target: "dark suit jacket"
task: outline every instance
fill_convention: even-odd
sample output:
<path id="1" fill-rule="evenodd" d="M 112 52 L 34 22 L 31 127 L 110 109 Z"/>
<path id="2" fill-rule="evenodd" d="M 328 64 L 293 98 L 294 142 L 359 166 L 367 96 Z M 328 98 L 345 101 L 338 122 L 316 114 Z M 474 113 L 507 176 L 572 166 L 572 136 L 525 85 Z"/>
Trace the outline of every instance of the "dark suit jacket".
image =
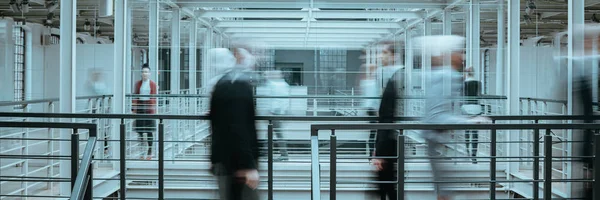
<path id="1" fill-rule="evenodd" d="M 399 100 L 400 92 L 404 90 L 404 76 L 403 69 L 399 69 L 390 79 L 387 84 L 383 92 L 379 110 L 379 123 L 393 123 L 397 114 L 402 113 L 398 111 L 399 104 Z M 398 130 L 378 130 L 376 140 L 375 152 L 375 156 L 397 156 L 397 136 Z M 394 159 L 387 159 L 390 160 L 396 160 Z"/>
<path id="2" fill-rule="evenodd" d="M 243 169 L 257 169 L 258 151 L 257 133 L 255 122 L 255 109 L 253 97 L 253 91 L 248 75 L 240 72 L 230 72 L 215 84 L 210 103 L 210 111 L 209 115 L 212 130 L 211 161 L 214 164 L 219 163 L 224 167 L 227 173 L 231 173 Z"/>

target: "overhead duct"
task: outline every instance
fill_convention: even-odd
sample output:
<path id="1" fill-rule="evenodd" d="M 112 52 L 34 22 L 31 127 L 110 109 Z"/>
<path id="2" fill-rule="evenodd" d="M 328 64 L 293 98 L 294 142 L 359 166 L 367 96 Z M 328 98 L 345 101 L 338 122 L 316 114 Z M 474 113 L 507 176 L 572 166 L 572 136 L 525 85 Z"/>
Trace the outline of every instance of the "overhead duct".
<path id="1" fill-rule="evenodd" d="M 108 17 L 113 16 L 114 6 L 114 0 L 100 0 L 99 11 L 99 17 Z"/>

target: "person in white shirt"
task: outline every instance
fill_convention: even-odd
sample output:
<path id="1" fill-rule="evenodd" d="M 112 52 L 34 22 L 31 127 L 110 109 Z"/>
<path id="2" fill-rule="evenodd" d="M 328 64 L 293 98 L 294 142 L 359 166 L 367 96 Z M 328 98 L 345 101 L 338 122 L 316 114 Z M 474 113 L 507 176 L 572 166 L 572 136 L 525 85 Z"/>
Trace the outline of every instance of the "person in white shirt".
<path id="1" fill-rule="evenodd" d="M 488 123 L 490 119 L 480 116 L 472 117 L 455 113 L 452 107 L 453 104 L 452 97 L 458 97 L 462 95 L 463 79 L 461 72 L 463 68 L 463 55 L 465 43 L 465 38 L 461 36 L 447 35 L 440 35 L 436 36 L 424 36 L 415 38 L 415 49 L 423 49 L 431 55 L 432 68 L 425 78 L 425 103 L 424 116 L 421 123 L 428 124 L 445 124 L 468 123 Z M 427 140 L 428 152 L 429 156 L 435 157 L 440 156 L 437 152 L 437 148 L 443 146 L 443 143 L 449 141 L 450 135 L 449 130 L 424 130 L 421 135 Z M 439 159 L 430 159 L 434 181 L 442 181 L 445 176 L 441 167 Z M 442 187 L 442 183 L 434 183 L 438 200 L 449 200 L 451 195 Z M 450 66 L 445 66 L 444 60 L 446 56 L 450 56 Z M 445 80 L 450 80 L 450 85 L 445 85 Z"/>
<path id="2" fill-rule="evenodd" d="M 272 98 L 268 101 L 269 113 L 278 116 L 285 115 L 289 113 L 290 105 L 290 99 L 287 99 L 290 93 L 290 89 L 289 85 L 283 78 L 282 72 L 279 70 L 274 70 L 266 73 L 267 80 L 266 85 L 269 91 L 269 96 L 276 97 L 284 97 L 282 98 Z M 275 160 L 282 161 L 286 161 L 289 159 L 287 149 L 287 144 L 284 140 L 282 129 L 282 125 L 281 121 L 277 120 L 272 120 L 274 135 L 279 140 L 275 143 L 278 147 L 281 154 L 281 157 Z"/>

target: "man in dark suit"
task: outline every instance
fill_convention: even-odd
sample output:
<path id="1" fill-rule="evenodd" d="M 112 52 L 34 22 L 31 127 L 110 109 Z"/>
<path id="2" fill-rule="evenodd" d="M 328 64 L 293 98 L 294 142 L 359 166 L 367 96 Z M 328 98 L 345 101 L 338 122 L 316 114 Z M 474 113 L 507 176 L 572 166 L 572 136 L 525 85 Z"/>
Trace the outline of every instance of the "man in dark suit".
<path id="1" fill-rule="evenodd" d="M 214 86 L 210 102 L 210 111 L 209 116 L 211 123 L 212 132 L 211 161 L 213 165 L 213 171 L 218 178 L 220 194 L 220 200 L 252 200 L 259 199 L 256 190 L 259 182 L 258 167 L 258 148 L 257 135 L 255 123 L 255 109 L 253 97 L 253 89 L 246 69 L 238 67 L 228 66 L 219 66 L 224 68 L 229 67 Z M 209 53 L 213 56 L 230 59 L 235 59 L 231 53 L 225 49 L 213 49 Z"/>
<path id="2" fill-rule="evenodd" d="M 393 42 L 386 42 L 379 45 L 382 47 L 382 58 L 384 67 L 377 69 L 376 77 L 377 85 L 382 97 L 379 103 L 378 116 L 378 123 L 394 123 L 394 118 L 398 115 L 403 115 L 402 110 L 397 108 L 404 106 L 399 102 L 398 97 L 404 95 L 404 66 L 394 65 L 395 50 L 395 46 Z M 381 157 L 392 157 L 397 156 L 397 137 L 399 132 L 396 130 L 380 130 L 376 131 L 374 156 Z M 376 158 L 371 160 L 376 169 L 378 176 L 378 181 L 396 181 L 394 164 L 396 159 L 384 158 L 386 159 Z M 379 195 L 381 199 L 385 200 L 387 196 L 389 200 L 397 200 L 397 193 L 395 188 L 395 184 L 385 183 L 379 183 Z"/>

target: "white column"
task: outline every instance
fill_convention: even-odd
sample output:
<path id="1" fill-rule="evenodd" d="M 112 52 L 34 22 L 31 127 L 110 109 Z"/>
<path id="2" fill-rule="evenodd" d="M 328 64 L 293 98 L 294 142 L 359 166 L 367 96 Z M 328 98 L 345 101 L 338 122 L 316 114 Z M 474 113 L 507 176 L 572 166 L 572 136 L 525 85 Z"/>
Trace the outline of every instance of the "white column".
<path id="1" fill-rule="evenodd" d="M 159 85 L 159 70 L 158 61 L 159 39 L 159 19 L 158 21 L 159 13 L 159 4 L 158 0 L 151 0 L 150 3 L 149 16 L 150 14 L 149 21 L 149 48 L 148 63 L 151 70 L 151 74 L 153 75 L 152 81 L 153 79 Z"/>
<path id="2" fill-rule="evenodd" d="M 427 82 L 429 81 L 428 78 L 427 73 L 428 75 L 431 71 L 431 53 L 424 48 L 422 50 L 421 48 L 422 54 L 422 64 L 421 73 L 422 77 L 421 78 L 423 91 L 427 87 L 424 87 Z M 423 27 L 423 31 L 425 37 L 431 35 L 431 19 L 424 19 Z"/>
<path id="3" fill-rule="evenodd" d="M 112 101 L 112 113 L 117 114 L 125 113 L 125 104 L 126 85 L 130 85 L 126 81 L 127 71 L 131 71 L 127 61 L 128 59 L 127 54 L 130 50 L 127 44 L 127 36 L 130 35 L 129 28 L 127 27 L 128 21 L 128 0 L 118 0 L 115 2 L 114 41 L 114 61 L 113 72 L 114 80 L 113 87 L 114 95 Z M 120 135 L 120 129 L 118 128 L 120 124 L 120 120 L 112 120 L 112 140 L 118 139 Z M 119 158 L 120 147 L 118 142 L 110 142 L 112 157 L 115 158 Z M 118 162 L 113 162 L 113 167 L 118 170 L 120 170 Z"/>
<path id="4" fill-rule="evenodd" d="M 201 68 L 202 70 L 202 78 L 203 76 L 202 83 L 202 87 L 206 89 L 207 85 L 212 77 L 210 75 L 210 71 L 209 66 L 211 62 L 210 63 L 210 58 L 208 55 L 208 51 L 211 47 L 211 34 L 212 30 L 209 28 L 207 28 L 204 34 L 202 54 L 203 57 L 202 62 L 203 63 Z"/>
<path id="5" fill-rule="evenodd" d="M 412 91 L 414 86 L 413 85 L 412 79 L 413 75 L 412 73 L 413 65 L 413 52 L 412 37 L 412 33 L 410 29 L 407 29 L 404 34 L 405 40 L 405 46 L 406 46 L 405 50 L 405 54 L 406 60 L 405 58 L 405 63 L 406 73 L 405 71 L 406 77 L 406 83 L 405 83 L 408 96 L 409 95 L 413 95 Z"/>
<path id="6" fill-rule="evenodd" d="M 442 34 L 445 35 L 452 35 L 452 13 L 451 9 L 445 9 L 443 13 L 443 27 Z M 451 66 L 451 59 L 450 54 L 446 54 L 444 58 L 444 68 L 446 68 L 446 70 L 450 70 Z M 448 77 L 444 77 L 444 84 L 443 84 L 446 88 L 445 92 L 446 91 L 450 91 L 451 89 L 451 79 Z"/>
<path id="7" fill-rule="evenodd" d="M 568 5 L 568 57 L 581 56 L 584 51 L 583 38 L 583 32 L 579 29 L 584 23 L 585 1 L 569 0 Z M 592 70 L 586 71 L 583 60 L 573 59 L 569 59 L 568 62 L 567 74 L 568 79 L 567 86 L 567 101 L 568 99 L 567 112 L 570 115 L 579 115 L 583 114 L 583 107 L 579 106 L 581 103 L 581 98 L 578 94 L 575 83 L 579 78 L 584 77 Z M 584 178 L 582 162 L 567 162 L 567 178 L 572 179 L 580 179 Z M 582 192 L 583 184 L 579 183 L 568 183 L 567 192 L 571 197 L 579 197 Z M 572 156 L 581 155 L 581 145 L 568 143 L 567 147 L 568 152 L 567 156 Z M 567 134 L 569 141 L 580 141 L 584 139 L 581 130 L 574 130 Z"/>
<path id="8" fill-rule="evenodd" d="M 521 87 L 520 82 L 520 11 L 520 5 L 519 0 L 509 0 L 508 11 L 508 38 L 507 59 L 508 63 L 507 68 L 507 77 L 506 86 L 508 98 L 507 107 L 507 115 L 519 115 L 519 88 Z M 519 156 L 519 144 L 512 143 L 507 146 L 509 156 Z M 513 173 L 518 171 L 518 163 L 514 162 L 510 162 L 507 171 L 508 174 Z M 513 131 L 509 135 L 508 133 L 509 141 L 519 141 L 519 131 Z"/>
<path id="9" fill-rule="evenodd" d="M 197 74 L 196 70 L 197 66 L 197 37 L 198 33 L 197 28 L 197 23 L 194 19 L 190 24 L 189 41 L 189 84 L 190 94 L 197 94 L 197 84 L 196 86 L 197 78 L 196 76 Z"/>
<path id="10" fill-rule="evenodd" d="M 60 28 L 60 33 L 61 37 L 60 44 L 60 60 L 59 75 L 60 79 L 59 84 L 59 104 L 60 113 L 75 113 L 76 82 L 76 26 L 77 0 L 73 0 L 71 1 L 60 1 Z M 70 179 L 71 177 L 71 165 L 69 160 L 62 160 L 59 165 L 60 169 L 60 177 Z M 60 184 L 60 195 L 70 195 L 71 191 L 71 182 L 64 182 Z M 70 155 L 71 153 L 70 142 L 60 142 L 60 155 Z M 60 138 L 70 140 L 72 132 L 72 130 L 64 129 L 60 131 Z M 63 122 L 73 122 L 71 118 L 60 119 Z"/>
<path id="11" fill-rule="evenodd" d="M 481 78 L 478 80 L 483 81 L 482 77 L 483 69 L 481 64 L 480 37 L 480 7 L 479 0 L 470 0 L 470 7 L 469 11 L 470 17 L 470 31 L 469 38 L 467 38 L 470 42 L 470 49 L 467 51 L 470 51 L 470 66 L 473 67 L 474 72 L 474 76 Z"/>
<path id="12" fill-rule="evenodd" d="M 504 82 L 504 58 L 505 36 L 505 27 L 506 29 L 505 20 L 505 16 L 504 14 L 505 10 L 504 4 L 504 0 L 499 1 L 497 16 L 498 14 L 497 21 L 497 41 L 496 64 L 496 91 L 495 95 L 504 95 L 504 88 L 503 90 Z"/>
<path id="13" fill-rule="evenodd" d="M 130 93 L 132 90 L 132 70 L 136 67 L 141 68 L 142 64 L 136 65 L 133 63 L 137 63 L 140 57 L 134 57 L 133 50 L 133 40 L 132 17 L 132 13 L 130 9 L 129 1 L 125 2 L 127 6 L 125 10 L 126 21 L 125 19 L 126 27 L 126 41 L 125 39 L 126 47 L 125 49 L 126 53 L 126 58 L 125 56 L 126 64 L 125 66 L 126 70 L 126 75 L 124 80 L 125 88 L 126 88 L 125 93 Z M 140 51 L 137 48 L 136 51 Z"/>
<path id="14" fill-rule="evenodd" d="M 180 40 L 180 18 L 181 20 L 180 11 L 177 7 L 172 9 L 171 32 L 171 38 L 170 61 L 170 88 L 171 94 L 180 94 L 180 62 L 181 58 L 180 51 L 181 51 L 180 46 L 181 41 Z M 173 105 L 176 106 L 178 105 Z"/>

